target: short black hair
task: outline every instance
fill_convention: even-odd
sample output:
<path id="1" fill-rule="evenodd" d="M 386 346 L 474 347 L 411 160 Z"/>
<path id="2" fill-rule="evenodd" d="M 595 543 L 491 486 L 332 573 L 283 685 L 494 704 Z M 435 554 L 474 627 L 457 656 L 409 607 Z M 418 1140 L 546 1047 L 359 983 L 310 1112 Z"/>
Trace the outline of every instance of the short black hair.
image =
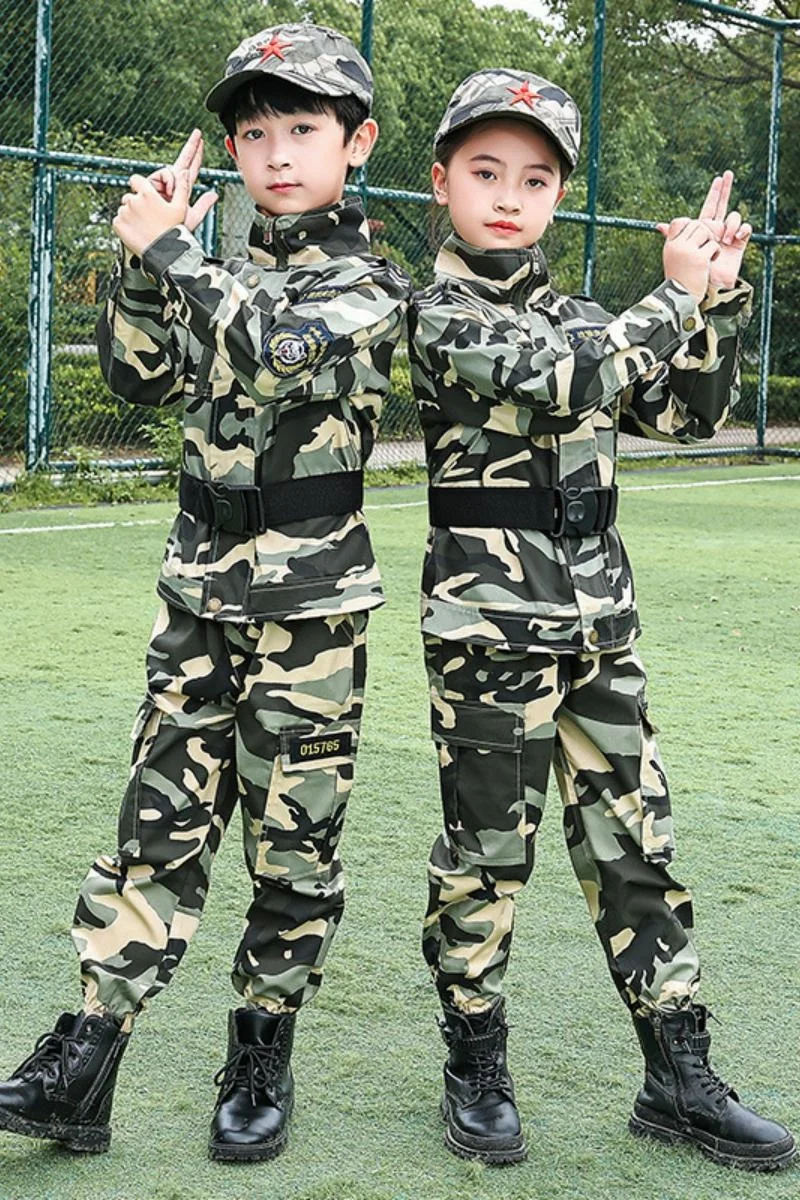
<path id="1" fill-rule="evenodd" d="M 317 93 L 287 81 L 266 75 L 259 78 L 250 78 L 238 88 L 222 109 L 219 114 L 228 135 L 233 139 L 240 123 L 261 115 L 290 115 L 297 112 L 326 113 L 333 115 L 343 129 L 345 145 L 350 141 L 358 128 L 370 115 L 366 105 L 354 95 L 332 96 Z"/>
<path id="2" fill-rule="evenodd" d="M 503 119 L 504 114 L 500 113 L 458 128 L 445 136 L 435 149 L 434 159 L 447 168 L 455 154 L 471 133 L 479 126 L 494 120 Z M 558 157 L 560 179 L 563 184 L 569 177 L 572 169 L 564 153 L 547 130 L 531 121 L 530 124 L 544 137 Z"/>

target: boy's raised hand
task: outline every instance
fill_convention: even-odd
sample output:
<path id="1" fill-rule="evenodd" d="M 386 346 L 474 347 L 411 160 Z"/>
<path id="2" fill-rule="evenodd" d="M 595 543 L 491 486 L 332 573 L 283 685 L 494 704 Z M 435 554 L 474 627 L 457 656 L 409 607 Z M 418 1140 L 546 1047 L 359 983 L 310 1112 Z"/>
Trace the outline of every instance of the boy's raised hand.
<path id="1" fill-rule="evenodd" d="M 189 204 L 192 189 L 202 162 L 203 147 L 201 131 L 194 130 L 171 167 L 161 168 L 148 177 L 136 174 L 129 178 L 129 191 L 123 197 L 112 227 L 129 250 L 138 254 L 165 232 L 182 223 L 192 232 L 199 225 L 219 198 L 215 192 L 204 193 L 193 205 Z"/>
<path id="2" fill-rule="evenodd" d="M 190 189 L 194 187 L 202 162 L 204 147 L 202 132 L 196 127 L 189 136 L 173 164 L 159 169 L 147 177 L 162 197 L 168 201 L 173 197 L 177 175 L 183 170 L 189 170 Z M 210 191 L 202 194 L 196 202 L 187 208 L 186 218 L 183 222 L 191 232 L 197 228 L 218 199 L 217 192 Z"/>

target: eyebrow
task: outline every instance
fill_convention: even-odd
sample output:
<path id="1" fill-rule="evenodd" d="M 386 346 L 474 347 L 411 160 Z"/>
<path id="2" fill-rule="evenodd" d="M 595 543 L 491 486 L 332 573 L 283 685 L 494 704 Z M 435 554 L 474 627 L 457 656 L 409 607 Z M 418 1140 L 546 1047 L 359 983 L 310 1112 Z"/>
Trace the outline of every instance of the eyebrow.
<path id="1" fill-rule="evenodd" d="M 486 153 L 474 155 L 469 161 L 472 162 L 488 162 L 502 166 L 506 165 L 503 160 Z M 531 163 L 525 165 L 524 170 L 536 169 L 540 169 L 554 175 L 555 171 L 551 165 L 543 162 Z"/>

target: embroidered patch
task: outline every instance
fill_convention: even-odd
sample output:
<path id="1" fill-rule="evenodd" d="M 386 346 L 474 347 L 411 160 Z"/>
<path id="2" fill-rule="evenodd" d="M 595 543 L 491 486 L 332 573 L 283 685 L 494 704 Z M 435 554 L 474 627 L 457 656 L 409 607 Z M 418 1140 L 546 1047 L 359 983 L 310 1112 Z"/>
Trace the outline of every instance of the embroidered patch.
<path id="1" fill-rule="evenodd" d="M 599 325 L 576 328 L 569 328 L 565 330 L 571 349 L 575 350 L 583 343 L 590 340 L 598 340 L 604 333 L 607 326 Z"/>
<path id="2" fill-rule="evenodd" d="M 353 734 L 349 731 L 327 734 L 310 734 L 286 738 L 285 751 L 290 764 L 300 764 L 351 755 Z"/>
<path id="3" fill-rule="evenodd" d="M 333 337 L 322 321 L 308 321 L 295 330 L 282 330 L 268 335 L 264 341 L 262 355 L 264 363 L 276 376 L 285 377 L 312 367 L 321 359 Z"/>

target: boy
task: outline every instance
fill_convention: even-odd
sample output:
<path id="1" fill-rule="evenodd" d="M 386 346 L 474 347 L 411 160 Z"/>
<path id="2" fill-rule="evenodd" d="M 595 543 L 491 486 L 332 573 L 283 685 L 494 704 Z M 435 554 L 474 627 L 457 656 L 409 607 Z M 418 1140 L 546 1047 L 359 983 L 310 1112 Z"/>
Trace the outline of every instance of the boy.
<path id="1" fill-rule="evenodd" d="M 566 842 L 616 985 L 633 1018 L 646 1063 L 645 1084 L 635 1103 L 630 1129 L 637 1134 L 696 1144 L 719 1163 L 772 1171 L 791 1162 L 796 1151 L 789 1131 L 744 1107 L 708 1064 L 707 1009 L 695 1002 L 700 968 L 691 937 L 691 896 L 668 872 L 674 850 L 669 792 L 647 712 L 644 671 L 634 647 L 639 628 L 630 567 L 615 525 L 617 429 L 687 443 L 714 434 L 738 392 L 739 333 L 752 293 L 737 273 L 751 230 L 727 205 L 732 175 L 714 180 L 699 221 L 679 219 L 664 227 L 664 282 L 616 319 L 591 300 L 555 293 L 538 243 L 564 194 L 564 181 L 577 162 L 580 122 L 575 102 L 556 84 L 526 72 L 498 69 L 478 72 L 456 88 L 436 135 L 433 180 L 435 200 L 448 208 L 454 231 L 438 255 L 435 283 L 414 304 L 410 348 L 413 380 L 426 440 L 431 528 L 423 573 L 422 624 L 445 825 L 431 852 L 423 949 L 443 1006 L 442 1032 L 448 1047 L 443 1106 L 447 1144 L 454 1153 L 492 1163 L 518 1162 L 527 1151 L 507 1065 L 503 980 L 511 950 L 515 897 L 530 876 L 552 759 L 562 796 Z"/>
<path id="2" fill-rule="evenodd" d="M 344 907 L 343 879 L 337 848 L 352 780 L 363 698 L 367 612 L 383 600 L 362 507 L 363 465 L 370 452 L 408 295 L 408 282 L 391 264 L 370 254 L 362 204 L 343 197 L 346 176 L 368 159 L 378 131 L 371 117 L 372 81 L 368 65 L 347 37 L 314 25 L 284 25 L 264 30 L 237 47 L 205 103 L 226 125 L 226 145 L 257 208 L 246 258 L 222 263 L 206 258 L 192 234 L 214 197 L 188 204 L 203 152 L 199 133 L 193 133 L 173 168 L 132 178 L 113 225 L 124 248 L 98 338 L 102 367 L 112 392 L 140 404 L 183 402 L 185 435 L 179 513 L 168 540 L 158 585 L 162 602 L 147 657 L 148 692 L 137 718 L 131 775 L 120 813 L 117 853 L 98 857 L 80 892 L 73 935 L 82 963 L 83 1012 L 63 1015 L 0 1092 L 0 1127 L 95 1153 L 109 1148 L 112 1097 L 119 1063 L 138 1010 L 169 983 L 201 915 L 212 860 L 239 796 L 253 897 L 231 978 L 244 1003 L 230 1014 L 228 1052 L 209 1141 L 210 1156 L 228 1160 L 265 1160 L 283 1149 L 293 1097 L 290 1057 L 296 1012 L 318 989 L 324 959 Z"/>

